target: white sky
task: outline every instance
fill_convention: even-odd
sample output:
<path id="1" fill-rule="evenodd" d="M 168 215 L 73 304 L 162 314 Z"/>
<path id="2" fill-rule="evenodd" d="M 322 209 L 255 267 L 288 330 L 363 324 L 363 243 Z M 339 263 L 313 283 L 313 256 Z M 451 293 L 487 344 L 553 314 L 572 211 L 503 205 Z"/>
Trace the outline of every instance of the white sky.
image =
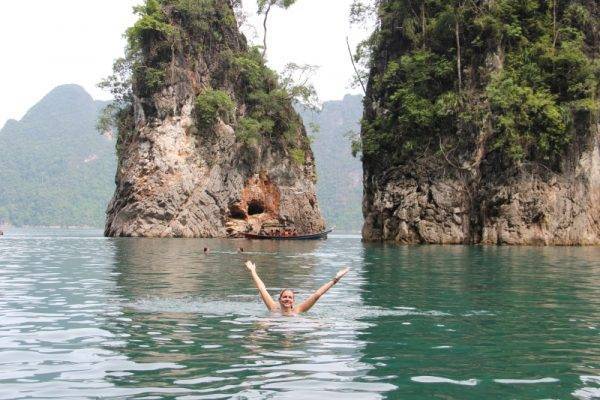
<path id="1" fill-rule="evenodd" d="M 52 89 L 60 84 L 75 83 L 81 85 L 96 99 L 108 99 L 109 95 L 96 87 L 97 83 L 111 72 L 113 60 L 122 55 L 125 42 L 121 35 L 135 20 L 132 10 L 132 5 L 139 4 L 142 0 L 13 0 L 3 2 L 0 17 L 0 53 L 2 57 L 0 64 L 0 129 L 8 118 L 20 119 L 24 113 Z M 322 101 L 342 98 L 345 93 L 357 93 L 356 89 L 348 88 L 353 73 L 344 39 L 349 35 L 353 46 L 368 33 L 349 26 L 348 13 L 352 0 L 299 0 L 287 11 L 275 10 L 270 14 L 268 52 L 267 57 L 271 66 L 279 71 L 288 62 L 318 65 L 320 69 L 313 80 Z M 255 0 L 244 0 L 244 7 L 250 16 L 255 15 Z M 256 26 L 262 26 L 255 17 L 248 21 Z M 256 43 L 262 40 L 258 37 L 248 38 Z"/>

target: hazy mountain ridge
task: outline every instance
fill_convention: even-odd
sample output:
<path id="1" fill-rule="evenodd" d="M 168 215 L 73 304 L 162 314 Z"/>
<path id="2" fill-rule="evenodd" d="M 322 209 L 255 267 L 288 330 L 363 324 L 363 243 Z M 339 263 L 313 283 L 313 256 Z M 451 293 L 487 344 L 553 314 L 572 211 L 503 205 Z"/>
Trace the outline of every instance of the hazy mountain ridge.
<path id="1" fill-rule="evenodd" d="M 318 177 L 317 190 L 320 205 L 326 220 L 329 226 L 335 226 L 337 231 L 360 231 L 362 224 L 362 165 L 360 159 L 351 156 L 351 141 L 347 134 L 351 132 L 357 132 L 361 129 L 359 122 L 362 115 L 362 95 L 347 95 L 340 101 L 324 101 L 321 112 L 317 113 L 301 109 L 300 113 L 307 127 L 312 123 L 319 125 L 319 131 L 313 134 L 313 142 L 312 146 L 316 161 Z"/>
<path id="2" fill-rule="evenodd" d="M 54 89 L 30 109 L 20 121 L 9 120 L 0 131 L 0 180 L 2 187 L 0 194 L 0 219 L 15 225 L 76 225 L 101 226 L 104 220 L 104 211 L 114 186 L 114 173 L 116 166 L 113 141 L 97 132 L 95 127 L 98 113 L 107 103 L 102 101 L 95 101 L 82 87 L 75 85 L 63 85 Z"/>

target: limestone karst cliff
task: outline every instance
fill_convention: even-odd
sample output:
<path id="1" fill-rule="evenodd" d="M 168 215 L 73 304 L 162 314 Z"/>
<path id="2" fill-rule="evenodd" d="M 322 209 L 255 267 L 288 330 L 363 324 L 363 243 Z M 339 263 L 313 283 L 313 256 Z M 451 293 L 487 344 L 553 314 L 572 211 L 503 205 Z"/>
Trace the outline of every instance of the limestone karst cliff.
<path id="1" fill-rule="evenodd" d="M 132 91 L 124 94 L 119 109 L 114 112 L 119 129 L 117 150 L 119 163 L 116 178 L 117 189 L 108 207 L 105 235 L 112 236 L 187 237 L 218 237 L 235 236 L 247 231 L 257 232 L 283 226 L 294 228 L 300 233 L 316 232 L 325 228 L 315 193 L 316 176 L 313 154 L 302 122 L 292 107 L 292 99 L 286 90 L 279 85 L 277 75 L 266 67 L 259 51 L 249 47 L 238 28 L 231 1 L 148 0 L 137 10 L 141 19 L 126 33 L 129 40 L 128 57 L 115 65 L 127 67 L 131 72 Z"/>
<path id="2" fill-rule="evenodd" d="M 363 236 L 366 241 L 393 241 L 404 243 L 577 245 L 600 244 L 600 127 L 598 123 L 600 66 L 600 4 L 590 0 L 555 1 L 513 0 L 408 2 L 403 0 L 378 0 L 379 25 L 368 45 L 372 53 L 370 74 L 361 136 L 364 167 Z"/>

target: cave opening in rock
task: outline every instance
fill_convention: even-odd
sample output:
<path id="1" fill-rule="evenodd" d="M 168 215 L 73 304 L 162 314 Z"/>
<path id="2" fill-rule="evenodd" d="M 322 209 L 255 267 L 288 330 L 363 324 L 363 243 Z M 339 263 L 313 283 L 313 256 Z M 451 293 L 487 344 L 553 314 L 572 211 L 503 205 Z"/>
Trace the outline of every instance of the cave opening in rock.
<path id="1" fill-rule="evenodd" d="M 229 214 L 230 218 L 240 220 L 245 220 L 247 217 L 245 210 L 241 208 L 239 204 L 233 204 L 235 205 L 230 205 L 229 210 Z"/>
<path id="2" fill-rule="evenodd" d="M 230 213 L 230 217 L 233 219 L 243 220 L 247 218 L 246 217 L 245 213 L 241 210 L 231 210 Z"/>
<path id="3" fill-rule="evenodd" d="M 255 215 L 264 213 L 265 209 L 264 205 L 260 201 L 256 200 L 252 200 L 248 205 L 248 215 Z"/>

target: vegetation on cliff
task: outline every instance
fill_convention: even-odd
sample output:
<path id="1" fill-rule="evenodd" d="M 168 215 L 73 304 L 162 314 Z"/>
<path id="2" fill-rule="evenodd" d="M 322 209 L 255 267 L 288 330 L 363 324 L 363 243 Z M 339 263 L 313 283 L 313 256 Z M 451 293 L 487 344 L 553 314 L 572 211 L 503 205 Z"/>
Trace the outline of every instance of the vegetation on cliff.
<path id="1" fill-rule="evenodd" d="M 298 101 L 311 103 L 315 97 L 315 90 L 304 81 L 299 84 L 291 77 L 295 74 L 306 72 L 307 66 L 289 66 L 288 74 L 281 77 L 265 65 L 264 54 L 256 47 L 248 47 L 244 39 L 239 39 L 235 8 L 240 6 L 238 1 L 209 0 L 146 0 L 144 4 L 134 8 L 140 19 L 126 32 L 127 42 L 126 57 L 115 61 L 114 73 L 99 85 L 110 90 L 115 97 L 115 103 L 108 107 L 99 122 L 101 128 L 110 125 L 117 127 L 119 132 L 118 148 L 132 131 L 134 94 L 138 97 L 150 98 L 169 86 L 177 85 L 177 77 L 183 67 L 191 73 L 199 73 L 199 58 L 204 58 L 213 72 L 207 82 L 197 82 L 195 102 L 197 126 L 200 131 L 211 130 L 220 120 L 233 126 L 240 143 L 255 144 L 264 139 L 283 138 L 292 158 L 303 163 L 301 155 L 307 150 L 308 144 L 304 138 L 302 124 L 291 104 Z M 265 25 L 269 9 L 275 6 L 287 8 L 295 1 L 259 0 L 259 11 L 265 15 Z M 157 111 L 147 102 L 142 104 L 146 116 L 154 116 Z"/>
<path id="2" fill-rule="evenodd" d="M 362 126 L 362 154 L 366 162 L 381 169 L 423 157 L 443 158 L 454 166 L 467 169 L 481 162 L 482 157 L 493 157 L 505 166 L 518 166 L 528 162 L 540 163 L 553 170 L 560 169 L 561 156 L 569 145 L 585 138 L 598 118 L 598 101 L 600 74 L 600 6 L 594 0 L 491 0 L 487 1 L 445 0 L 381 0 L 369 5 L 358 2 L 353 6 L 354 16 L 359 18 L 370 10 L 376 12 L 378 22 L 373 36 L 359 48 L 358 57 L 363 57 L 370 69 L 365 115 Z"/>

